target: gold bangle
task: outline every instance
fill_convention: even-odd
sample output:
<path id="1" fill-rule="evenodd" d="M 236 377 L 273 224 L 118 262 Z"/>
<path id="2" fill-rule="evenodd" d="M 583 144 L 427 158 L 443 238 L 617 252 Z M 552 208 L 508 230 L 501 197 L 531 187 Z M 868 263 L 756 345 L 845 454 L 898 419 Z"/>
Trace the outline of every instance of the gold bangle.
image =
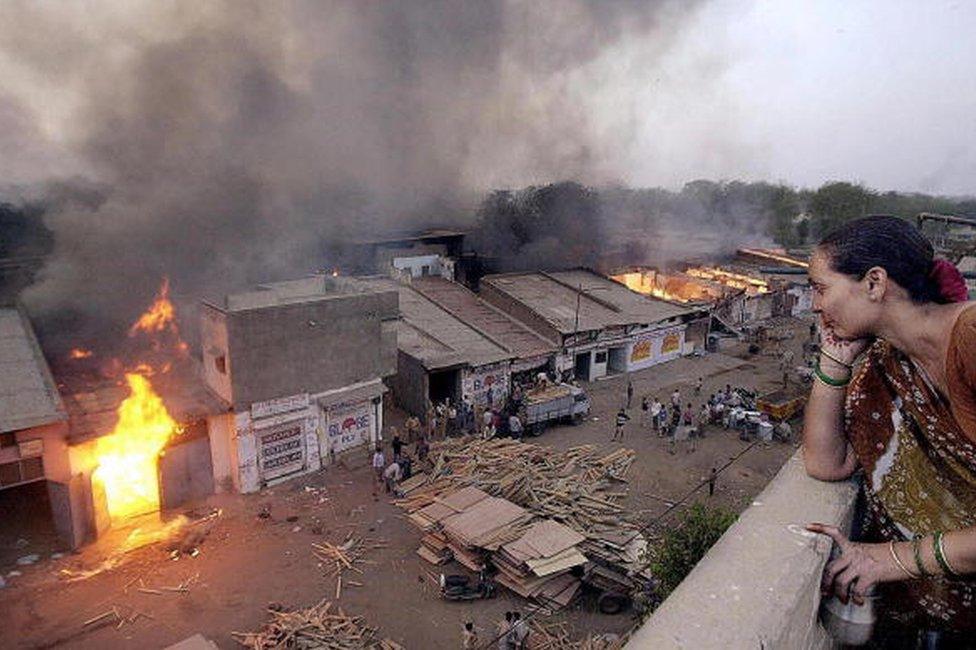
<path id="1" fill-rule="evenodd" d="M 891 540 L 889 543 L 889 551 L 891 556 L 898 567 L 907 575 L 912 579 L 918 579 L 920 576 L 910 571 L 903 563 L 898 556 L 894 547 L 895 541 Z"/>
<path id="2" fill-rule="evenodd" d="M 842 361 L 838 358 L 830 353 L 825 349 L 821 347 L 820 354 L 821 354 L 830 360 L 850 370 L 854 369 L 853 368 L 853 364 L 849 364 Z"/>

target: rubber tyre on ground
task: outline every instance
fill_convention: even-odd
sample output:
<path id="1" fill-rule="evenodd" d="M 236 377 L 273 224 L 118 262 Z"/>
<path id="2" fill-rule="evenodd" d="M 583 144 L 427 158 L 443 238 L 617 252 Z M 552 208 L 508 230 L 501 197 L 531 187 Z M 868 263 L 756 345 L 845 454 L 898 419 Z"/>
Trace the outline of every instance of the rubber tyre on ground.
<path id="1" fill-rule="evenodd" d="M 606 592 L 601 595 L 598 600 L 597 605 L 600 612 L 607 615 L 614 615 L 619 614 L 627 610 L 630 606 L 631 600 L 628 596 L 618 593 Z"/>

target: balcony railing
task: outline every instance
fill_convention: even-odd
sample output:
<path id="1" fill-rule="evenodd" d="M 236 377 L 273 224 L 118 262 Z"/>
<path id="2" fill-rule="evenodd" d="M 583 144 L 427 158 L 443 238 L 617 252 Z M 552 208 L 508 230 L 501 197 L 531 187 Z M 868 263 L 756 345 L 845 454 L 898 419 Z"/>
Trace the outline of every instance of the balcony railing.
<path id="1" fill-rule="evenodd" d="M 669 597 L 632 636 L 625 650 L 679 648 L 730 650 L 742 648 L 769 649 L 788 648 L 798 650 L 833 647 L 833 642 L 818 621 L 820 579 L 831 548 L 831 539 L 804 531 L 806 522 L 828 523 L 849 531 L 858 489 L 853 481 L 826 483 L 807 477 L 799 450 Z"/>

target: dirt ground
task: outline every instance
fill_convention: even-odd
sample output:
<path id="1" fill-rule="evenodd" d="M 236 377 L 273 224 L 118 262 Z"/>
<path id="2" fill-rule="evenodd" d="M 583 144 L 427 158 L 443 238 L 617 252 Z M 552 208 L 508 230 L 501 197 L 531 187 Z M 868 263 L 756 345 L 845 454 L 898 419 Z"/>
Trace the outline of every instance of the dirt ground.
<path id="1" fill-rule="evenodd" d="M 374 494 L 365 449 L 341 464 L 254 495 L 215 495 L 191 509 L 198 515 L 219 507 L 221 511 L 195 557 L 172 558 L 160 544 L 128 552 L 119 566 L 82 580 L 67 582 L 58 576 L 61 569 L 81 570 L 97 567 L 129 531 L 117 531 L 78 553 L 24 567 L 7 564 L 0 566 L 8 586 L 0 590 L 0 611 L 4 619 L 0 647 L 159 648 L 200 632 L 225 649 L 237 646 L 230 633 L 260 628 L 270 602 L 288 608 L 308 606 L 335 596 L 335 578 L 325 576 L 310 551 L 313 541 L 341 542 L 349 532 L 388 540 L 388 546 L 371 552 L 358 580 L 363 586 L 345 586 L 338 603 L 350 614 L 363 615 L 380 633 L 411 649 L 460 647 L 461 626 L 470 619 L 486 640 L 506 610 L 529 611 L 528 603 L 503 589 L 494 600 L 459 603 L 441 601 L 432 578 L 437 572 L 465 572 L 454 564 L 433 568 L 415 555 L 420 536 L 385 495 Z M 644 523 L 659 518 L 671 502 L 687 497 L 688 505 L 698 499 L 741 512 L 795 450 L 796 443 L 754 444 L 719 475 L 714 497 L 704 487 L 691 494 L 713 467 L 720 467 L 748 447 L 735 433 L 712 427 L 692 452 L 685 446 L 670 454 L 667 441 L 640 427 L 638 406 L 643 393 L 665 400 L 676 385 L 695 408 L 726 383 L 765 392 L 780 387 L 779 355 L 773 350 L 750 357 L 741 345 L 725 353 L 686 358 L 631 374 L 635 393 L 623 444 L 638 451 L 631 472 L 627 504 Z M 610 442 L 613 415 L 626 399 L 626 377 L 619 376 L 587 385 L 594 406 L 591 417 L 580 425 L 553 428 L 531 442 L 561 448 L 590 443 L 612 450 L 622 444 Z M 581 636 L 587 632 L 624 632 L 635 623 L 629 615 L 605 616 L 596 612 L 591 600 L 584 599 L 556 618 L 569 621 Z M 125 625 L 84 626 L 84 622 L 115 607 L 125 614 L 145 614 Z M 807 324 L 798 321 L 795 340 L 787 342 L 798 359 Z M 387 412 L 387 425 L 402 425 L 403 413 Z M 706 379 L 701 394 L 693 394 L 697 377 Z M 679 507 L 658 522 L 664 526 L 679 514 Z M 188 581 L 187 593 L 164 591 Z M 18 554 L 35 552 L 28 541 Z"/>

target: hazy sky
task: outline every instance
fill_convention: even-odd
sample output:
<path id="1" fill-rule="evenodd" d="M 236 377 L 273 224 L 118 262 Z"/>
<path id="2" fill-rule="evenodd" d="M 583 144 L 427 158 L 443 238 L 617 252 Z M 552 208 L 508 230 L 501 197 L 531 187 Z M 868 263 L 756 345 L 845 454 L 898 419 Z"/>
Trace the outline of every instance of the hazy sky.
<path id="1" fill-rule="evenodd" d="M 811 188 L 829 180 L 860 181 L 874 188 L 976 195 L 976 2 L 868 0 L 470 0 L 281 0 L 0 0 L 0 193 L 10 186 L 51 199 L 44 221 L 55 232 L 55 249 L 25 300 L 33 313 L 79 313 L 89 315 L 88 332 L 104 337 L 106 321 L 123 328 L 151 301 L 163 275 L 169 277 L 181 312 L 201 297 L 271 279 L 298 276 L 330 263 L 326 244 L 469 218 L 485 190 L 573 179 L 586 184 L 678 187 L 694 178 L 780 181 Z M 43 183 L 75 174 L 83 181 Z"/>
<path id="2" fill-rule="evenodd" d="M 537 74 L 492 109 L 497 122 L 487 121 L 471 134 L 462 177 L 469 186 L 521 185 L 575 175 L 583 182 L 675 186 L 694 178 L 761 179 L 811 186 L 833 179 L 860 181 L 876 188 L 976 194 L 976 2 L 868 0 L 756 0 L 718 0 L 704 3 L 663 3 L 663 31 L 624 33 L 581 64 L 554 71 L 550 82 Z M 164 41 L 169 18 L 141 3 L 24 3 L 10 0 L 1 12 L 15 30 L 29 4 L 48 16 L 43 30 L 14 38 L 0 33 L 0 126 L 0 182 L 31 180 L 72 171 L 93 172 L 85 159 L 77 155 L 77 137 L 90 77 L 74 67 L 77 59 L 93 58 L 85 51 L 103 49 L 97 60 L 122 60 L 141 43 Z M 553 146 L 552 142 L 492 147 L 493 142 L 520 134 L 505 121 L 537 121 L 532 130 L 544 132 L 553 110 L 570 113 L 587 124 L 586 162 L 565 167 L 528 148 Z M 545 1 L 531 13 L 518 1 L 507 4 L 560 31 L 571 30 L 574 17 L 564 6 L 546 16 Z M 56 56 L 37 66 L 37 54 L 23 56 L 21 37 L 34 39 Z M 521 49 L 508 49 L 500 64 L 508 79 L 518 79 Z M 565 101 L 534 106 L 533 88 L 542 96 L 558 93 Z M 541 32 L 537 47 L 544 48 L 548 34 Z M 273 21 L 265 30 L 286 29 Z"/>

